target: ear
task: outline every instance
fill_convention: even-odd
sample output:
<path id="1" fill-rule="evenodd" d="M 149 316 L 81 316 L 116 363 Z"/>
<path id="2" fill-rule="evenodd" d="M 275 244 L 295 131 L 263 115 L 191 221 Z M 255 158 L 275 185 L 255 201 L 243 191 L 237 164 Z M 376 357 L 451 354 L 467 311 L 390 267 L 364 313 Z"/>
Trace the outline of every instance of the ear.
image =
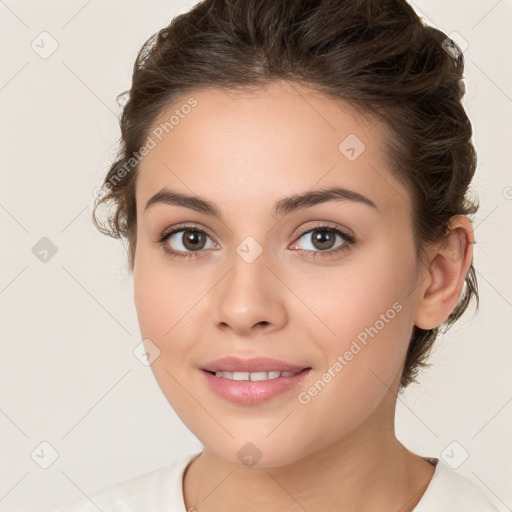
<path id="1" fill-rule="evenodd" d="M 428 330 L 441 325 L 448 317 L 455 307 L 460 297 L 466 276 L 472 261 L 473 253 L 474 234 L 471 223 L 465 215 L 456 215 L 450 219 L 449 226 L 450 231 L 445 240 L 431 249 L 429 253 L 429 264 L 420 286 L 415 318 L 415 325 L 422 329 Z"/>

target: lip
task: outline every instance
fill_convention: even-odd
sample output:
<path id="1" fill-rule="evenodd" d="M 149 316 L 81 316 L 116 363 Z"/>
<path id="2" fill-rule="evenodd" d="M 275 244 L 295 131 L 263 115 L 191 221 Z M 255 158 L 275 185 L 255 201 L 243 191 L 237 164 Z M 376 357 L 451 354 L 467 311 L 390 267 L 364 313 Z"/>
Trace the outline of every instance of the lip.
<path id="1" fill-rule="evenodd" d="M 201 366 L 201 369 L 213 372 L 219 371 L 240 372 L 276 371 L 299 371 L 308 368 L 312 366 L 292 364 L 272 358 L 265 357 L 243 358 L 235 356 L 226 356 L 208 362 Z"/>
<path id="2" fill-rule="evenodd" d="M 219 396 L 237 404 L 250 405 L 256 405 L 268 401 L 281 394 L 298 386 L 305 377 L 312 371 L 311 367 L 304 369 L 297 374 L 287 377 L 281 377 L 260 381 L 238 381 L 216 376 L 208 371 L 203 369 L 200 370 L 211 390 Z M 264 363 L 268 365 L 268 360 Z M 285 371 L 294 371 L 292 370 L 282 370 Z"/>

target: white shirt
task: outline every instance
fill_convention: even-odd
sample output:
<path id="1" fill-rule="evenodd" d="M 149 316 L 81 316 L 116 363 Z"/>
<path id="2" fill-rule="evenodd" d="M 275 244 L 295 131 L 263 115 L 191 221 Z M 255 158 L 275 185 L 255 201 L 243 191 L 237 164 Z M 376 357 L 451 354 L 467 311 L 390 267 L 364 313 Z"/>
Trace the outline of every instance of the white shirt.
<path id="1" fill-rule="evenodd" d="M 186 512 L 183 495 L 183 474 L 189 463 L 202 453 L 198 452 L 181 457 L 173 465 L 162 467 L 97 491 L 90 496 L 54 512 L 116 512 Z M 428 459 L 437 465 L 431 482 L 413 512 L 498 512 L 496 508 L 489 502 L 480 488 L 469 479 L 455 472 L 437 458 Z"/>

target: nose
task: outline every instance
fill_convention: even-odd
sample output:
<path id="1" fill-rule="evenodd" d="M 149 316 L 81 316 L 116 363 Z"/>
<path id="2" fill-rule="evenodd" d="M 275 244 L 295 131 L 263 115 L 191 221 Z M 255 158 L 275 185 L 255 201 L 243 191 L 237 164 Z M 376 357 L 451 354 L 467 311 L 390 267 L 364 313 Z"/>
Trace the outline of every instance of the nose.
<path id="1" fill-rule="evenodd" d="M 214 313 L 214 321 L 218 328 L 226 331 L 230 330 L 240 336 L 246 336 L 256 331 L 264 330 L 268 333 L 283 328 L 287 321 L 287 311 L 285 303 L 286 293 L 286 287 L 276 276 L 276 271 L 268 266 L 268 259 L 262 254 L 254 261 L 249 263 L 237 255 L 233 259 L 233 266 L 219 284 L 215 293 L 212 298 L 215 302 L 213 309 Z"/>

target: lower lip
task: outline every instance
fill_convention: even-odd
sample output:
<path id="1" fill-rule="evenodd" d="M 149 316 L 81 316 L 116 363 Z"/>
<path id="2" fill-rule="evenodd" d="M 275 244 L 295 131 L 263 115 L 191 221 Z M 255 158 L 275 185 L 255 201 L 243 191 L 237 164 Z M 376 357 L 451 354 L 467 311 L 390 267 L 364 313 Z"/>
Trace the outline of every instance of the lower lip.
<path id="1" fill-rule="evenodd" d="M 312 368 L 308 368 L 294 375 L 286 377 L 281 377 L 259 381 L 233 380 L 217 376 L 204 370 L 201 370 L 205 377 L 211 389 L 218 395 L 235 403 L 251 405 L 259 404 L 269 400 L 278 395 L 297 386 L 310 372 Z"/>

